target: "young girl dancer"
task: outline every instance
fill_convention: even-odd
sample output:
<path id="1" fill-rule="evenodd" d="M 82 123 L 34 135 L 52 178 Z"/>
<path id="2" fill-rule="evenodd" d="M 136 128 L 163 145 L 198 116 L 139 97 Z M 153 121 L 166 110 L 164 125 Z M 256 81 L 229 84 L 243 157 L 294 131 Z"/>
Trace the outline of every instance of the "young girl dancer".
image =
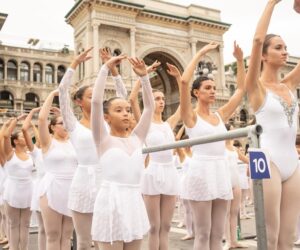
<path id="1" fill-rule="evenodd" d="M 149 163 L 143 174 L 142 183 L 142 191 L 147 210 L 151 228 L 150 228 L 148 241 L 149 249 L 154 250 L 162 249 L 163 250 L 168 249 L 168 232 L 169 232 L 176 202 L 176 197 L 179 193 L 179 177 L 174 163 L 173 152 L 172 150 L 149 154 Z M 150 129 L 147 136 L 146 143 L 147 146 L 153 146 L 166 143 L 174 142 L 175 138 L 172 130 L 174 129 L 180 119 L 180 111 L 179 109 L 164 123 L 161 117 L 165 107 L 165 98 L 163 93 L 158 90 L 154 90 L 153 92 L 155 103 L 155 111 L 153 115 Z M 181 76 L 179 71 L 174 65 L 168 64 L 168 73 L 173 76 L 179 81 Z M 131 99 L 137 101 L 137 96 L 131 96 Z M 137 103 L 134 107 L 138 107 Z"/>
<path id="2" fill-rule="evenodd" d="M 102 66 L 98 75 L 93 92 L 92 101 L 92 130 L 99 157 L 103 180 L 95 202 L 92 230 L 93 239 L 99 243 L 102 250 L 126 250 L 124 249 L 136 250 L 140 249 L 142 239 L 149 229 L 149 224 L 145 207 L 141 194 L 140 187 L 140 183 L 143 167 L 143 157 L 141 153 L 141 149 L 150 126 L 154 105 L 150 82 L 144 62 L 137 59 L 129 59 L 136 74 L 140 77 L 143 88 L 144 111 L 139 122 L 129 136 L 127 130 L 129 126 L 130 106 L 128 102 L 121 98 L 112 98 L 106 101 L 103 108 L 103 100 L 105 83 L 109 70 L 121 62 L 126 56 L 122 56 L 113 57 Z M 105 127 L 105 120 L 110 128 L 110 134 Z"/>
<path id="3" fill-rule="evenodd" d="M 4 132 L 4 151 L 8 161 L 5 164 L 5 168 L 7 176 L 3 198 L 4 199 L 7 213 L 9 228 L 9 239 L 10 249 L 15 250 L 19 250 L 28 249 L 29 226 L 31 213 L 30 209 L 32 196 L 32 174 L 33 162 L 31 158 L 27 153 L 27 149 L 23 134 L 19 131 L 13 133 L 18 121 L 25 118 L 25 115 L 22 115 L 17 118 L 13 118 Z"/>
<path id="4" fill-rule="evenodd" d="M 48 117 L 54 97 L 58 95 L 58 90 L 53 90 L 46 99 L 39 113 L 38 126 L 39 136 L 43 157 L 43 161 L 46 173 L 41 182 L 40 183 L 40 206 L 44 222 L 47 242 L 46 247 L 47 250 L 69 250 L 73 229 L 73 225 L 71 216 L 71 212 L 68 208 L 68 200 L 70 187 L 77 163 L 76 155 L 72 145 L 68 138 L 68 134 L 66 130 L 63 126 L 63 121 L 61 116 L 55 116 L 52 118 L 48 128 Z"/>
<path id="5" fill-rule="evenodd" d="M 250 104 L 256 113 L 256 119 L 258 124 L 262 125 L 264 131 L 260 139 L 261 148 L 266 150 L 270 156 L 272 177 L 263 182 L 266 228 L 267 228 L 268 250 L 285 249 L 292 249 L 295 228 L 300 209 L 300 189 L 298 188 L 300 180 L 300 173 L 298 165 L 298 156 L 295 144 L 297 132 L 298 109 L 298 103 L 296 98 L 293 93 L 299 85 L 300 81 L 300 63 L 280 81 L 279 76 L 279 71 L 286 63 L 288 54 L 286 49 L 286 45 L 280 36 L 272 34 L 266 35 L 268 28 L 274 9 L 281 0 L 269 0 L 258 23 L 254 37 L 250 63 L 246 79 L 246 85 Z"/>
<path id="6" fill-rule="evenodd" d="M 40 182 L 44 175 L 44 169 L 42 157 L 42 153 L 40 148 L 38 134 L 37 130 L 31 122 L 34 115 L 40 111 L 40 108 L 33 108 L 27 116 L 23 124 L 22 129 L 23 134 L 26 144 L 34 163 L 37 173 L 37 179 L 35 180 L 32 197 L 31 206 L 31 210 L 36 212 L 36 214 L 38 221 L 38 244 L 39 250 L 46 250 L 46 238 L 43 219 L 41 213 L 39 203 L 39 188 Z M 36 141 L 35 145 L 33 144 L 29 129 L 32 127 L 33 129 Z"/>
<path id="7" fill-rule="evenodd" d="M 190 163 L 189 170 L 186 177 L 183 198 L 190 200 L 194 221 L 195 233 L 194 250 L 222 249 L 222 239 L 224 231 L 228 200 L 232 199 L 232 192 L 229 173 L 224 156 L 225 152 L 225 141 L 216 142 L 192 147 L 193 154 Z M 208 52 L 218 47 L 217 43 L 210 43 L 202 48 L 194 57 L 187 67 L 182 76 L 180 91 L 181 116 L 186 127 L 186 131 L 190 138 L 194 138 L 200 136 L 227 132 L 223 122 L 228 120 L 241 102 L 244 95 L 244 78 L 240 75 L 244 73 L 243 62 L 238 62 L 238 78 L 236 91 L 227 103 L 214 113 L 210 112 L 210 106 L 215 100 L 215 82 L 204 76 L 197 78 L 193 84 L 191 93 L 197 100 L 197 106 L 194 111 L 190 98 L 189 83 L 193 76 L 194 71 L 200 59 Z M 234 52 L 240 51 L 240 49 L 235 43 Z"/>

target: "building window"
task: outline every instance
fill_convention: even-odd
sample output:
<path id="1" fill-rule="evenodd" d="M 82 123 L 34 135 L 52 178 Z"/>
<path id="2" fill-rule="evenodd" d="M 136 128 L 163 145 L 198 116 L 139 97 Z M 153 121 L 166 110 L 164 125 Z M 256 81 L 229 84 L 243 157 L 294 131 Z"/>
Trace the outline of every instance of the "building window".
<path id="1" fill-rule="evenodd" d="M 240 121 L 246 123 L 247 121 L 247 114 L 245 110 L 243 108 L 240 112 Z"/>
<path id="2" fill-rule="evenodd" d="M 39 63 L 35 63 L 33 67 L 33 81 L 36 82 L 42 82 L 42 67 Z"/>
<path id="3" fill-rule="evenodd" d="M 10 80 L 17 80 L 17 65 L 15 61 L 10 60 L 9 62 L 8 60 L 7 69 L 7 79 Z"/>
<path id="4" fill-rule="evenodd" d="M 235 90 L 235 86 L 234 85 L 230 85 L 229 89 L 230 93 L 230 97 L 231 96 L 234 94 Z"/>
<path id="5" fill-rule="evenodd" d="M 300 99 L 300 89 L 297 89 L 297 98 Z"/>
<path id="6" fill-rule="evenodd" d="M 46 83 L 54 83 L 54 70 L 53 66 L 48 64 L 47 66 L 46 64 L 45 71 L 45 79 Z"/>
<path id="7" fill-rule="evenodd" d="M 59 107 L 59 97 L 57 96 L 55 96 L 53 100 L 53 102 L 52 106 L 57 107 Z"/>
<path id="8" fill-rule="evenodd" d="M 39 107 L 39 99 L 37 95 L 33 93 L 27 93 L 25 96 L 24 109 L 26 110 L 30 110 L 34 108 Z"/>
<path id="9" fill-rule="evenodd" d="M 66 70 L 64 66 L 60 65 L 59 67 L 58 65 L 57 78 L 57 82 L 60 83 L 64 75 Z"/>
<path id="10" fill-rule="evenodd" d="M 22 62 L 20 68 L 21 66 L 20 71 L 20 80 L 23 81 L 30 81 L 30 67 L 28 63 L 26 62 Z"/>
<path id="11" fill-rule="evenodd" d="M 0 80 L 3 80 L 4 78 L 4 62 L 0 57 Z"/>
<path id="12" fill-rule="evenodd" d="M 6 91 L 1 91 L 0 94 L 0 108 L 6 109 L 10 109 L 10 110 L 14 109 L 14 100 L 13 96 L 10 92 Z"/>
<path id="13" fill-rule="evenodd" d="M 115 49 L 113 52 L 113 56 L 117 56 L 121 55 L 121 50 L 119 49 Z M 121 74 L 121 64 L 118 64 L 117 67 L 119 74 Z"/>

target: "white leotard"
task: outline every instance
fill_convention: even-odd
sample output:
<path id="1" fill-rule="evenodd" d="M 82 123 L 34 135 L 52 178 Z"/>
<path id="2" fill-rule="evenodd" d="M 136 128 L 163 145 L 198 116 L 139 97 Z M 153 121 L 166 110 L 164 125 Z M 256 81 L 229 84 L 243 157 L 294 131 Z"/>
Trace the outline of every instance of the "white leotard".
<path id="1" fill-rule="evenodd" d="M 12 158 L 8 161 L 7 161 L 5 165 L 5 169 L 7 176 L 4 192 L 3 198 L 11 207 L 20 208 L 26 208 L 30 207 L 31 203 L 32 193 L 32 185 L 33 187 L 32 176 L 33 162 L 30 156 L 27 160 L 20 160 L 14 152 Z"/>
<path id="2" fill-rule="evenodd" d="M 264 103 L 256 113 L 257 124 L 263 125 L 263 132 L 260 138 L 260 144 L 261 148 L 266 150 L 270 156 L 271 161 L 276 165 L 281 175 L 282 181 L 287 180 L 295 171 L 298 165 L 298 156 L 296 148 L 297 122 L 299 109 L 296 99 L 290 90 L 290 93 L 292 100 L 291 106 L 288 106 L 286 102 L 279 96 L 269 90 L 267 90 Z"/>
<path id="3" fill-rule="evenodd" d="M 71 216 L 71 213 L 67 206 L 68 204 L 69 191 L 71 183 L 77 164 L 77 160 L 75 152 L 73 147 L 70 141 L 68 140 L 64 142 L 57 141 L 56 139 L 52 138 L 50 147 L 46 153 L 43 153 L 43 160 L 45 168 L 46 173 L 41 182 L 40 196 L 46 195 L 48 200 L 48 204 L 51 208 L 59 213 L 67 216 Z"/>
<path id="4" fill-rule="evenodd" d="M 177 170 L 175 166 L 174 161 L 173 150 L 166 150 L 149 154 L 149 163 L 147 167 L 144 171 L 142 182 L 142 193 L 148 195 L 157 195 L 161 194 L 170 195 L 178 195 L 180 186 L 179 185 L 179 178 Z M 151 126 L 146 139 L 146 143 L 147 147 L 160 145 L 175 142 L 175 138 L 172 130 L 168 122 L 158 123 L 151 122 Z"/>
<path id="5" fill-rule="evenodd" d="M 227 159 L 230 172 L 231 179 L 231 183 L 233 188 L 239 186 L 239 177 L 238 160 L 238 154 L 234 149 L 234 151 L 227 149 L 226 150 L 226 159 Z"/>
<path id="6" fill-rule="evenodd" d="M 40 183 L 45 174 L 44 164 L 43 163 L 43 159 L 42 150 L 34 146 L 34 147 L 33 151 L 29 153 L 31 156 L 33 160 L 35 169 L 36 169 L 36 176 L 33 185 L 33 189 L 31 205 L 31 210 L 34 211 L 40 211 L 39 201 L 40 199 L 39 195 L 40 193 Z"/>
<path id="7" fill-rule="evenodd" d="M 143 157 L 141 151 L 144 142 L 149 129 L 154 108 L 154 100 L 148 76 L 141 78 L 143 89 L 144 110 L 140 120 L 129 137 L 125 138 L 116 137 L 109 134 L 105 127 L 102 102 L 103 104 L 103 100 L 105 81 L 108 73 L 108 69 L 105 64 L 99 72 L 93 92 L 92 105 L 92 129 L 95 142 L 100 160 L 100 166 L 102 170 L 103 181 L 96 199 L 92 227 L 92 236 L 94 241 L 107 242 L 120 241 L 129 242 L 142 238 L 148 231 L 149 227 L 149 223 L 145 206 L 142 197 L 140 187 L 141 176 L 143 169 Z"/>
<path id="8" fill-rule="evenodd" d="M 225 157 L 225 141 L 219 141 L 211 143 L 197 145 L 192 147 L 193 154 L 191 158 L 187 175 L 185 179 L 183 194 L 184 199 L 199 201 L 208 201 L 216 199 L 223 199 L 227 200 L 232 199 L 232 190 L 230 178 L 230 175 Z M 212 125 L 197 115 L 197 120 L 195 126 L 192 128 L 186 128 L 186 131 L 190 139 L 207 135 L 211 135 L 226 132 L 226 129 L 218 113 L 215 113 L 219 119 L 218 125 Z"/>

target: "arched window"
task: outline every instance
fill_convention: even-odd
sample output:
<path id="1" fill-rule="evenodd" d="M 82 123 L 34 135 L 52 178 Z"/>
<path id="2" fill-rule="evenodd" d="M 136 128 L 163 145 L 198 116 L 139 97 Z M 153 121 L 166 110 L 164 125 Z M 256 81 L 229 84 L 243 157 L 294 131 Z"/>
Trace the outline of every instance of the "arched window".
<path id="1" fill-rule="evenodd" d="M 243 108 L 240 112 L 240 121 L 246 123 L 247 121 L 247 114 L 245 110 Z"/>
<path id="2" fill-rule="evenodd" d="M 45 68 L 45 76 L 46 80 L 45 78 L 46 83 L 54 83 L 54 67 L 52 65 L 48 64 L 47 64 Z"/>
<path id="3" fill-rule="evenodd" d="M 63 75 L 64 75 L 66 70 L 64 66 L 60 65 L 59 67 L 58 65 L 57 76 L 57 82 L 60 83 L 63 77 Z"/>
<path id="4" fill-rule="evenodd" d="M 30 81 L 30 65 L 26 62 L 22 62 L 20 66 L 21 66 L 20 71 L 20 80 L 23 81 Z"/>
<path id="5" fill-rule="evenodd" d="M 4 78 L 4 62 L 0 57 L 0 80 L 3 80 Z"/>
<path id="6" fill-rule="evenodd" d="M 7 67 L 7 79 L 10 80 L 17 80 L 17 63 L 15 61 L 11 60 L 9 62 L 8 60 Z"/>
<path id="7" fill-rule="evenodd" d="M 37 63 L 35 63 L 33 67 L 33 81 L 36 82 L 42 82 L 42 68 L 41 64 Z"/>
<path id="8" fill-rule="evenodd" d="M 13 96 L 10 92 L 6 91 L 1 91 L 0 94 L 0 108 L 7 109 L 12 109 L 10 110 L 14 109 L 14 100 Z"/>
<path id="9" fill-rule="evenodd" d="M 24 109 L 26 110 L 30 110 L 34 108 L 39 107 L 39 100 L 38 96 L 34 93 L 27 93 L 25 96 Z"/>
<path id="10" fill-rule="evenodd" d="M 119 56 L 121 54 L 121 50 L 119 49 L 115 49 L 113 52 L 113 56 Z M 121 65 L 119 64 L 118 63 L 117 68 L 119 72 L 120 75 L 121 73 Z"/>
<path id="11" fill-rule="evenodd" d="M 55 96 L 53 100 L 53 102 L 52 106 L 59 107 L 59 97 L 57 96 Z"/>
<path id="12" fill-rule="evenodd" d="M 230 85 L 229 87 L 230 95 L 231 96 L 234 94 L 235 90 L 235 86 L 234 85 Z"/>

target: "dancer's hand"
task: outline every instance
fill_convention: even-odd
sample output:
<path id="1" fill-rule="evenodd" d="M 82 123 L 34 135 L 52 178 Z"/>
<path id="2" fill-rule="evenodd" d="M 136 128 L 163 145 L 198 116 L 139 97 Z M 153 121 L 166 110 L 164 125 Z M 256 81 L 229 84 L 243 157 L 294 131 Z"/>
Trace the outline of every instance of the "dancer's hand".
<path id="1" fill-rule="evenodd" d="M 61 112 L 59 108 L 55 107 L 51 107 L 50 110 L 53 114 L 57 116 L 61 115 Z"/>
<path id="2" fill-rule="evenodd" d="M 127 56 L 122 54 L 122 55 L 112 57 L 105 63 L 107 67 L 111 70 L 116 66 L 120 64 L 122 60 L 125 60 L 123 59 L 127 58 Z"/>
<path id="3" fill-rule="evenodd" d="M 157 59 L 156 61 L 151 64 L 151 65 L 147 67 L 147 70 L 148 74 L 157 70 L 157 68 L 161 65 L 161 61 L 160 63 Z"/>
<path id="4" fill-rule="evenodd" d="M 180 78 L 181 76 L 181 74 L 178 68 L 174 65 L 168 63 L 166 64 L 168 68 L 167 70 L 168 74 L 176 78 Z"/>
<path id="5" fill-rule="evenodd" d="M 282 0 L 269 0 L 269 2 L 277 4 Z"/>
<path id="6" fill-rule="evenodd" d="M 202 54 L 205 54 L 210 51 L 215 49 L 218 48 L 219 44 L 215 42 L 210 42 L 210 43 L 204 46 L 200 51 L 204 53 Z"/>
<path id="7" fill-rule="evenodd" d="M 25 113 L 22 114 L 17 117 L 16 116 L 17 121 L 24 120 L 27 116 L 27 114 L 23 114 Z"/>
<path id="8" fill-rule="evenodd" d="M 102 64 L 104 64 L 112 57 L 110 49 L 107 47 L 103 48 L 102 47 L 99 51 L 100 59 L 101 57 Z"/>
<path id="9" fill-rule="evenodd" d="M 147 75 L 147 69 L 145 64 L 143 60 L 139 60 L 138 58 L 128 58 L 129 61 L 132 65 L 134 71 L 138 76 L 142 77 L 146 75 Z"/>
<path id="10" fill-rule="evenodd" d="M 242 50 L 236 42 L 235 40 L 234 43 L 234 47 L 233 56 L 235 57 L 237 61 L 242 61 L 243 59 L 243 52 Z"/>
<path id="11" fill-rule="evenodd" d="M 94 47 L 90 47 L 90 48 L 86 50 L 80 54 L 75 58 L 75 60 L 77 63 L 78 64 L 79 64 L 88 60 L 92 58 L 93 57 L 89 55 L 89 53 L 93 48 Z"/>

